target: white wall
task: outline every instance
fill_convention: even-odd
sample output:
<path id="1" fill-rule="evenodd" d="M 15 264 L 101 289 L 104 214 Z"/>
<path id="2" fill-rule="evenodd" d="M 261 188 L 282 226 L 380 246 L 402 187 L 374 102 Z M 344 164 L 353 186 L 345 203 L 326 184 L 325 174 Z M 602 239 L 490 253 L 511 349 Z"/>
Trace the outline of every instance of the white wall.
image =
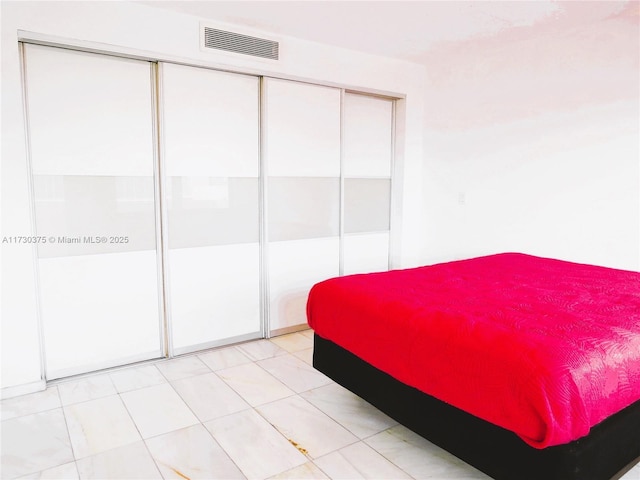
<path id="1" fill-rule="evenodd" d="M 560 13 L 530 26 L 510 29 L 491 37 L 441 44 L 419 59 L 429 65 L 425 101 L 425 178 L 428 258 L 430 262 L 505 251 L 515 251 L 633 270 L 640 270 L 640 242 L 639 65 L 640 53 L 637 3 L 621 10 L 619 4 L 604 2 L 562 2 Z"/>
<path id="2" fill-rule="evenodd" d="M 403 206 L 398 267 L 419 264 L 424 256 L 424 225 L 421 207 L 424 203 L 422 192 L 422 153 L 424 68 L 414 64 L 386 59 L 290 38 L 281 38 L 281 61 L 276 63 L 250 59 L 242 59 L 229 55 L 199 51 L 199 18 L 179 15 L 143 5 L 115 2 L 4 2 L 0 3 L 2 14 L 2 236 L 31 235 L 31 222 L 21 94 L 18 47 L 18 30 L 58 37 L 65 43 L 102 43 L 108 50 L 146 52 L 149 57 L 291 78 L 330 83 L 351 88 L 406 95 L 403 108 L 405 116 L 401 133 L 405 147 L 402 177 Z M 2 388 L 8 388 L 37 382 L 41 379 L 33 253 L 29 247 L 2 244 Z"/>

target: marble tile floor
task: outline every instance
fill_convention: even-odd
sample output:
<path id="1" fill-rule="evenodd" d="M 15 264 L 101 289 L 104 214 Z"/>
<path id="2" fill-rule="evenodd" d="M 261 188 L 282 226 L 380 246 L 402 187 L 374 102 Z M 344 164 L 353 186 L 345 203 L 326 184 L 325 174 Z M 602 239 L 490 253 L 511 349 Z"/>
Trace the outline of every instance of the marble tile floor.
<path id="1" fill-rule="evenodd" d="M 1 401 L 1 479 L 8 479 L 407 479 L 468 480 L 489 478 L 482 473 L 408 430 L 312 368 L 312 332 L 304 331 L 267 340 L 260 340 L 139 366 L 133 366 L 58 383 L 41 392 Z M 640 480 L 640 464 L 625 475 L 623 480 Z"/>

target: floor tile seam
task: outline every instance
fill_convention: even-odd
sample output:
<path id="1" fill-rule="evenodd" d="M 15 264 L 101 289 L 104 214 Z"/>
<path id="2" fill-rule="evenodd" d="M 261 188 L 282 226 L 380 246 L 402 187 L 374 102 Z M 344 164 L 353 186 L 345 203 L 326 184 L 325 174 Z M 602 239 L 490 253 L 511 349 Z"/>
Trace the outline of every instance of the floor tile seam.
<path id="1" fill-rule="evenodd" d="M 234 348 L 236 348 L 245 356 L 251 360 L 251 362 L 255 362 L 256 360 L 253 356 L 253 355 L 243 349 L 242 346 L 244 344 L 239 344 L 234 346 Z"/>
<path id="2" fill-rule="evenodd" d="M 139 437 L 139 439 L 135 442 L 131 442 L 114 448 L 119 448 L 123 446 L 130 445 L 137 442 L 141 440 L 144 441 L 145 439 L 137 424 L 134 419 L 132 414 L 129 409 L 125 401 L 122 397 L 121 394 L 117 394 L 121 403 L 125 410 Z M 109 451 L 114 449 L 109 449 Z M 104 453 L 103 451 L 99 453 Z"/>
<path id="3" fill-rule="evenodd" d="M 14 478 L 19 478 L 28 475 L 30 475 L 41 472 L 48 469 L 53 468 L 69 463 L 73 462 L 77 472 L 77 465 L 75 465 L 76 458 L 72 443 L 69 429 L 66 417 L 66 413 L 64 410 L 64 405 L 59 406 L 54 408 L 17 417 L 13 417 L 9 419 L 3 420 L 0 425 L 7 421 L 14 420 L 30 416 L 54 411 L 60 409 L 63 416 L 64 426 L 68 441 L 69 449 L 71 450 L 72 460 L 53 465 L 42 470 L 38 470 L 26 473 L 23 473 L 17 477 L 11 477 Z M 59 391 L 57 391 L 58 398 L 60 401 Z"/>
<path id="4" fill-rule="evenodd" d="M 175 388 L 170 381 L 165 382 L 169 385 L 173 392 L 177 395 L 180 400 L 193 416 L 196 420 L 196 423 L 186 426 L 175 429 L 159 434 L 160 435 L 173 432 L 179 430 L 183 428 L 188 428 L 202 422 L 190 406 Z M 134 424 L 138 430 L 140 434 L 143 441 L 145 438 L 139 430 L 137 425 L 131 413 L 129 412 L 131 418 Z M 125 405 L 125 409 L 127 407 L 125 402 L 122 400 Z M 146 388 L 151 388 L 155 386 L 145 387 Z M 194 378 L 192 377 L 184 377 L 187 378 Z M 207 373 L 203 375 L 208 375 Z M 177 380 L 182 380 L 181 378 Z"/>
<path id="5" fill-rule="evenodd" d="M 118 391 L 118 395 L 126 394 L 129 393 L 146 388 L 148 388 L 164 384 L 165 383 L 170 383 L 170 382 L 163 378 L 162 382 L 149 385 L 146 385 L 133 388 L 121 391 Z"/>
<path id="6" fill-rule="evenodd" d="M 77 458 L 75 450 L 73 446 L 73 443 L 71 439 L 71 433 L 69 427 L 67 416 L 67 413 L 64 406 L 62 406 L 61 409 L 63 417 L 65 429 L 66 432 L 70 450 L 71 450 L 71 454 L 73 458 L 73 462 L 79 479 L 79 472 L 77 464 Z M 58 393 L 59 396 L 59 390 Z M 59 464 L 62 465 L 64 464 Z"/>
<path id="7" fill-rule="evenodd" d="M 334 417 L 330 414 L 308 400 L 304 399 L 308 402 L 331 418 L 361 441 L 362 441 L 383 432 L 392 427 L 386 427 L 374 433 L 368 434 L 362 436 L 355 431 L 347 425 L 342 423 L 341 421 Z"/>
<path id="8" fill-rule="evenodd" d="M 42 410 L 31 412 L 32 413 L 23 414 L 1 420 L 1 422 L 15 418 L 26 416 L 33 414 L 52 410 L 61 406 L 62 404 L 59 392 L 56 385 L 47 386 L 45 382 L 45 389 L 38 391 L 17 396 L 3 399 L 0 400 L 0 413 L 2 410 L 2 406 L 5 404 L 14 402 L 15 403 L 21 402 L 21 399 L 35 395 L 42 394 L 46 392 L 50 389 L 56 388 L 56 396 L 60 405 Z"/>
<path id="9" fill-rule="evenodd" d="M 368 442 L 366 440 L 370 439 L 375 436 L 386 432 L 392 428 L 396 428 L 393 426 L 386 429 L 376 434 L 370 436 L 363 440 L 362 441 L 368 446 L 388 461 L 406 474 L 409 478 L 414 479 L 413 475 L 412 475 L 407 471 L 395 462 L 392 459 L 385 455 Z"/>
<path id="10" fill-rule="evenodd" d="M 118 395 L 121 395 L 117 392 L 115 393 L 110 393 L 106 395 L 99 396 L 86 399 L 66 404 L 62 404 L 62 408 L 71 407 L 78 405 L 86 404 L 86 403 L 111 397 Z"/>
<path id="11" fill-rule="evenodd" d="M 294 354 L 302 351 L 312 347 L 313 346 L 309 347 L 309 346 L 302 348 L 294 350 L 289 350 L 279 345 L 274 341 L 273 342 L 273 338 L 279 338 L 277 337 L 273 337 L 269 339 L 268 340 L 272 343 L 279 348 L 283 349 L 284 350 L 288 353 L 293 355 Z"/>
<path id="12" fill-rule="evenodd" d="M 286 357 L 290 357 L 297 362 L 301 362 L 305 367 L 307 367 L 317 373 L 321 373 L 311 365 L 306 362 L 297 356 L 296 354 L 308 349 L 304 349 L 297 352 L 287 352 L 284 354 L 279 355 L 260 360 L 259 360 L 254 363 L 264 362 L 275 359 Z"/>
<path id="13" fill-rule="evenodd" d="M 349 433 L 353 435 L 356 439 L 356 440 L 346 445 L 344 445 L 321 456 L 327 455 L 334 452 L 359 442 L 360 440 L 358 437 L 332 418 L 322 411 L 323 410 L 318 409 L 320 413 L 339 426 L 345 429 Z M 257 410 L 257 406 L 253 409 L 283 437 L 291 444 L 291 441 L 278 427 L 267 418 L 261 412 Z M 291 398 L 291 396 L 280 399 L 260 405 L 260 407 L 266 406 L 277 402 L 285 399 L 286 398 Z M 304 454 L 309 460 L 313 461 L 315 458 L 308 453 Z M 300 399 L 308 403 L 313 407 L 317 409 L 316 407 L 305 399 L 296 394 Z"/>
<path id="14" fill-rule="evenodd" d="M 0 421 L 0 424 L 4 424 L 6 422 L 26 417 L 43 413 L 50 412 L 59 408 L 63 408 L 64 406 L 62 405 L 61 405 L 53 407 L 42 410 L 39 410 L 34 412 L 23 414 L 18 415 L 4 419 Z"/>
<path id="15" fill-rule="evenodd" d="M 309 459 L 310 462 L 328 478 L 326 479 L 332 479 L 331 475 L 323 469 L 317 464 L 315 460 L 311 459 Z M 327 455 L 334 453 L 332 452 L 328 454 Z M 321 458 L 323 457 L 318 457 Z"/>
<path id="16" fill-rule="evenodd" d="M 152 453 L 151 452 L 147 444 L 145 439 L 143 437 L 142 442 L 150 458 L 151 458 L 158 473 L 160 478 L 164 478 L 164 477 L 156 459 Z"/>
<path id="17" fill-rule="evenodd" d="M 252 362 L 250 363 L 256 363 L 259 361 L 274 357 L 278 355 L 275 355 L 270 356 L 263 358 L 255 358 L 254 355 L 238 346 L 237 348 Z M 229 367 L 232 368 L 234 367 Z"/>
<path id="18" fill-rule="evenodd" d="M 371 437 L 400 424 L 395 418 L 391 417 L 374 405 L 368 402 L 361 397 L 357 399 L 364 401 L 368 406 L 381 413 L 395 422 L 393 425 L 390 425 L 376 432 L 366 435 L 362 437 L 352 430 L 347 425 L 343 425 L 341 421 L 336 418 L 333 419 L 356 436 L 363 440 Z M 327 377 L 330 381 L 329 383 L 300 392 L 301 397 L 318 409 L 321 410 L 332 418 L 334 417 L 328 412 L 327 412 L 321 407 L 302 395 L 302 394 L 311 392 L 315 390 L 319 390 L 333 384 L 342 387 L 332 379 Z M 355 416 L 361 416 L 363 412 L 356 412 Z M 357 404 L 355 407 L 359 407 Z"/>
<path id="19" fill-rule="evenodd" d="M 56 465 L 51 467 L 47 467 L 46 469 L 29 472 L 24 473 L 20 473 L 18 476 L 4 477 L 4 475 L 3 468 L 0 468 L 0 477 L 4 480 L 18 480 L 27 476 L 38 474 L 42 473 L 50 468 L 55 468 L 65 464 L 59 464 L 61 465 Z M 72 463 L 70 462 L 65 462 L 68 463 Z"/>
<path id="20" fill-rule="evenodd" d="M 240 344 L 233 345 L 233 348 L 250 361 L 246 363 L 251 363 L 255 362 L 255 361 L 248 352 L 244 351 L 241 347 L 244 343 Z M 245 343 L 249 343 L 250 342 L 245 342 Z"/>
<path id="21" fill-rule="evenodd" d="M 163 474 L 161 469 L 159 460 L 155 457 L 149 448 L 147 441 L 152 439 L 178 431 L 184 429 L 190 428 L 194 426 L 193 425 L 186 427 L 181 428 L 183 429 L 174 430 L 174 431 L 156 435 L 152 437 L 146 438 L 142 438 L 142 442 L 146 450 L 153 462 L 155 467 L 159 474 L 160 478 L 164 479 L 165 478 Z"/>
<path id="22" fill-rule="evenodd" d="M 272 378 L 279 383 L 292 392 L 292 394 L 280 398 L 280 399 L 287 398 L 298 394 L 283 382 L 266 370 L 256 363 L 257 361 L 250 362 L 255 365 Z M 261 403 L 256 405 L 252 405 L 242 394 L 242 393 L 235 389 L 226 379 L 221 376 L 218 377 L 235 392 L 247 403 L 253 408 L 263 405 L 267 403 L 271 403 L 272 401 Z M 235 367 L 228 367 L 231 368 L 237 368 Z M 239 367 L 244 365 L 238 365 Z M 280 400 L 276 399 L 275 401 Z"/>
<path id="23" fill-rule="evenodd" d="M 122 448 L 129 447 L 132 445 L 139 443 L 145 443 L 145 438 L 141 438 L 134 441 L 129 442 L 122 445 L 115 446 L 99 452 L 79 458 L 75 458 L 74 462 L 80 478 L 78 464 L 80 462 L 85 462 L 95 457 L 101 456 Z M 150 455 L 153 460 L 153 457 L 145 444 L 145 448 Z"/>
<path id="24" fill-rule="evenodd" d="M 284 433 L 279 430 L 275 424 L 265 417 L 255 408 L 254 409 L 255 413 L 259 415 L 272 429 L 301 454 L 306 458 L 306 462 L 313 462 L 313 457 L 311 457 L 309 453 L 305 453 L 301 451 L 293 444 L 293 440 L 287 437 Z M 305 464 L 303 463 L 295 467 L 285 469 L 270 476 L 269 478 L 278 475 L 295 468 Z"/>
<path id="25" fill-rule="evenodd" d="M 246 480 L 248 478 L 240 467 L 231 456 L 230 454 L 224 447 L 215 437 L 211 431 L 205 426 L 205 423 L 212 422 L 217 419 L 214 419 L 207 422 L 203 422 L 200 424 L 215 443 L 232 463 Z"/>
<path id="26" fill-rule="evenodd" d="M 175 383 L 197 378 L 212 374 L 216 376 L 219 380 L 223 380 L 217 373 L 216 371 L 211 370 L 210 372 L 204 373 L 188 376 L 172 380 L 165 382 L 173 385 Z M 150 385 L 153 386 L 155 385 Z"/>
<path id="27" fill-rule="evenodd" d="M 288 388 L 293 391 L 297 394 L 303 393 L 320 387 L 328 385 L 334 381 L 328 377 L 329 382 L 322 385 L 313 386 L 303 390 L 298 391 L 288 385 L 270 372 L 264 367 L 257 362 L 268 360 L 270 359 L 265 359 L 259 361 L 253 362 L 255 363 L 281 383 L 285 385 Z M 300 359 L 297 360 L 301 361 L 305 366 L 309 366 L 307 363 Z M 295 355 L 287 353 L 292 357 L 296 359 Z M 279 357 L 285 356 L 284 354 Z M 312 371 L 317 372 L 315 369 Z M 270 358 L 276 358 L 275 356 Z"/>
<path id="28" fill-rule="evenodd" d="M 286 355 L 296 358 L 293 354 L 287 352 L 286 354 L 275 356 L 253 362 L 255 364 L 268 374 L 284 385 L 290 390 L 295 392 L 295 394 L 299 394 L 313 389 L 315 388 L 319 388 L 319 386 L 309 388 L 309 389 L 301 391 L 300 392 L 296 391 L 291 387 L 267 370 L 267 369 L 258 363 L 260 362 L 274 358 L 283 357 Z M 306 363 L 299 359 L 298 359 L 306 365 L 309 366 Z M 333 380 L 330 381 L 333 382 Z"/>
<path id="29" fill-rule="evenodd" d="M 401 424 L 397 423 L 396 424 L 389 426 L 386 427 L 379 431 L 365 436 L 361 438 L 363 442 L 370 439 L 375 436 L 385 432 L 390 429 L 396 427 Z"/>
<path id="30" fill-rule="evenodd" d="M 201 425 L 202 424 L 219 418 L 223 418 L 233 414 L 253 408 L 253 406 L 229 385 L 220 377 L 217 374 L 216 377 L 222 381 L 229 388 L 240 398 L 244 401 L 247 407 L 235 412 L 228 413 L 220 416 L 205 420 L 201 419 L 191 407 L 187 401 L 180 393 L 171 382 L 168 382 L 179 397 L 182 401 L 189 409 Z M 198 376 L 188 377 L 186 378 L 194 378 Z M 184 379 L 178 379 L 177 381 L 186 380 Z M 204 374 L 200 376 L 206 375 L 210 375 L 208 374 Z M 216 372 L 211 372 L 214 374 Z"/>
<path id="31" fill-rule="evenodd" d="M 166 383 L 169 381 L 164 376 L 160 370 L 156 368 L 163 381 L 157 383 L 151 384 L 150 385 L 138 386 L 132 388 L 122 389 L 122 390 L 116 385 L 114 380 L 114 385 L 116 386 L 116 390 L 118 394 L 126 393 L 143 388 L 163 384 L 161 383 Z M 139 368 L 145 368 L 143 367 L 136 367 Z M 133 368 L 130 370 L 134 370 Z"/>
<path id="32" fill-rule="evenodd" d="M 368 443 L 363 438 L 362 442 L 383 458 L 393 465 L 401 471 L 406 474 L 409 479 L 413 479 L 415 480 L 413 476 L 407 471 L 391 459 L 386 456 L 381 452 L 377 450 L 374 446 Z M 366 438 L 369 439 L 376 435 L 380 434 L 393 427 L 388 427 L 388 428 L 370 436 Z"/>
<path id="33" fill-rule="evenodd" d="M 331 383 L 317 387 L 314 387 L 308 390 L 301 392 L 297 393 L 302 399 L 320 411 L 331 419 L 361 441 L 365 439 L 382 432 L 390 427 L 385 428 L 375 433 L 362 437 L 346 425 L 339 420 L 311 401 L 303 396 L 302 394 L 321 388 L 336 382 L 330 379 Z"/>
<path id="34" fill-rule="evenodd" d="M 329 455 L 331 455 L 339 452 L 344 449 L 360 443 L 361 441 L 362 440 L 358 439 L 357 440 L 350 443 L 342 446 L 336 449 L 330 451 L 316 458 L 311 458 L 314 463 L 318 460 Z M 328 474 L 326 475 L 330 478 L 332 477 Z"/>
<path id="35" fill-rule="evenodd" d="M 338 454 L 353 468 L 358 472 L 363 479 L 367 479 L 368 477 L 364 474 L 366 473 L 362 472 L 360 468 L 352 463 L 341 451 L 345 448 L 347 448 L 356 444 L 351 444 L 334 451 L 320 457 L 318 458 L 322 458 L 325 457 L 329 455 Z M 328 474 L 327 477 L 331 478 Z"/>
<path id="36" fill-rule="evenodd" d="M 63 462 L 55 465 L 52 465 L 44 469 L 22 473 L 19 475 L 14 477 L 10 477 L 6 480 L 16 480 L 29 475 L 39 474 L 39 473 L 68 464 L 73 463 L 79 478 L 79 473 L 77 468 L 77 464 L 75 459 Z M 0 472 L 1 473 L 2 468 Z"/>
<path id="37" fill-rule="evenodd" d="M 216 350 L 209 350 L 198 352 L 196 354 L 201 362 L 202 362 L 211 370 L 215 373 L 220 370 L 223 370 L 227 368 L 233 368 L 234 366 L 238 366 L 253 362 L 255 361 L 245 354 L 237 345 L 230 345 L 228 346 L 222 347 Z M 221 351 L 225 349 L 233 349 L 247 359 L 247 362 L 236 365 L 229 367 L 224 367 L 215 369 L 208 365 L 203 359 L 199 358 L 202 355 L 206 355 L 212 353 L 216 351 Z"/>
<path id="38" fill-rule="evenodd" d="M 133 445 L 138 443 L 142 443 L 150 457 L 154 461 L 154 465 L 160 476 L 160 478 L 164 478 L 161 473 L 153 456 L 149 450 L 144 438 L 137 439 L 138 440 L 114 447 L 85 457 L 80 458 L 75 460 L 76 468 L 78 473 L 78 477 L 80 478 L 80 474 L 78 466 L 78 462 L 84 462 L 95 457 L 107 454 L 116 450 Z M 123 477 L 121 480 L 129 480 Z M 109 479 L 112 480 L 118 480 L 116 479 Z"/>
<path id="39" fill-rule="evenodd" d="M 98 372 L 91 372 L 85 377 L 78 380 L 70 380 L 69 382 L 57 383 L 53 386 L 58 387 L 58 393 L 62 405 L 65 406 L 71 405 L 88 401 L 109 396 L 115 394 L 119 393 L 109 373 L 100 372 L 100 371 Z M 77 402 L 64 403 L 62 394 L 59 387 L 62 385 L 69 384 L 76 382 L 80 383 L 81 382 L 100 377 L 101 375 L 109 379 L 110 384 L 113 389 L 113 393 L 111 393 L 93 398 L 91 398 Z"/>
<path id="40" fill-rule="evenodd" d="M 198 357 L 199 352 L 193 352 L 188 354 L 180 355 L 175 357 L 163 359 L 164 363 L 167 363 L 173 360 L 179 360 L 187 358 L 195 358 L 206 368 L 211 372 L 215 373 L 207 364 Z M 169 383 L 172 381 L 181 380 L 185 378 L 189 378 L 198 375 L 189 375 L 171 380 L 167 376 L 161 369 L 156 366 L 160 373 L 165 379 Z"/>
<path id="41" fill-rule="evenodd" d="M 235 414 L 247 411 L 248 410 L 255 409 L 243 399 L 243 400 L 247 405 L 248 406 L 242 408 L 242 409 L 232 412 L 206 419 L 201 419 L 194 413 L 199 423 L 204 425 L 206 423 L 216 420 L 228 417 Z"/>

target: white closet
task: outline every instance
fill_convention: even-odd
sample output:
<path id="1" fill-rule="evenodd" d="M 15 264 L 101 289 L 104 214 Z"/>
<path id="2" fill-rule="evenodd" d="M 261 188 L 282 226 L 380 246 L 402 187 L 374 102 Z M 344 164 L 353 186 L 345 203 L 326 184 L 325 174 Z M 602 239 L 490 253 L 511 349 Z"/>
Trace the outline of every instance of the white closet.
<path id="1" fill-rule="evenodd" d="M 161 339 L 156 238 L 152 81 L 152 65 L 147 62 L 25 44 L 25 62 L 36 233 L 47 240 L 37 248 L 42 322 L 47 375 L 50 379 L 161 356 Z"/>
<path id="2" fill-rule="evenodd" d="M 25 85 L 36 232 L 49 240 L 37 247 L 41 316 L 47 380 L 147 359 L 170 356 L 302 328 L 306 322 L 305 308 L 308 292 L 314 283 L 342 274 L 388 270 L 394 110 L 393 100 L 347 92 L 343 89 L 174 64 L 149 62 L 35 45 L 24 45 Z"/>

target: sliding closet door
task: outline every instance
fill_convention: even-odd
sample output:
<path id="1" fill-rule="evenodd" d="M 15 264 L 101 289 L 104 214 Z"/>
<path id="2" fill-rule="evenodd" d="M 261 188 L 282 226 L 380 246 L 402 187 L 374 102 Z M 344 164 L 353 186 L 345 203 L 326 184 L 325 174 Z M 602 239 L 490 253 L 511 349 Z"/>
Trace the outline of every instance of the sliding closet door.
<path id="1" fill-rule="evenodd" d="M 162 96 L 165 179 L 165 201 L 168 214 L 168 296 L 170 309 L 173 350 L 176 354 L 239 340 L 260 337 L 259 181 L 259 79 L 255 77 L 171 64 L 162 64 Z"/>
<path id="2" fill-rule="evenodd" d="M 393 126 L 393 101 L 359 94 L 345 93 L 344 105 L 343 178 L 344 183 L 343 208 L 344 221 L 343 256 L 343 273 L 347 274 L 389 270 L 389 242 L 390 220 L 392 144 Z"/>
<path id="3" fill-rule="evenodd" d="M 306 323 L 305 306 L 309 289 L 314 283 L 339 274 L 340 136 L 340 90 L 331 88 L 272 79 L 265 80 L 265 120 L 267 177 L 267 214 L 270 329 L 276 332 Z"/>
<path id="4" fill-rule="evenodd" d="M 46 242 L 38 245 L 38 266 L 47 378 L 51 379 L 160 356 L 161 346 L 154 196 L 154 166 L 152 66 L 146 62 L 25 44 L 26 85 L 37 234 Z"/>

